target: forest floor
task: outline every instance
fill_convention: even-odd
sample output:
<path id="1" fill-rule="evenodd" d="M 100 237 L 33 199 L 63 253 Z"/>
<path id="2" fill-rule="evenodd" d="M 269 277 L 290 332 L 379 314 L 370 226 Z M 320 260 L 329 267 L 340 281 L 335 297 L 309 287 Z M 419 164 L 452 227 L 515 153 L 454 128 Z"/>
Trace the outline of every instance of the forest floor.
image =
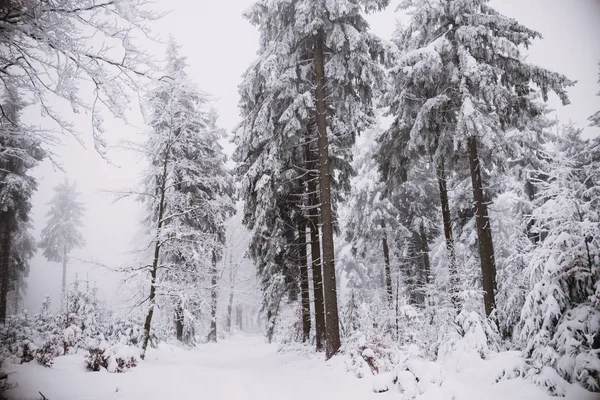
<path id="1" fill-rule="evenodd" d="M 323 355 L 308 355 L 304 352 L 278 352 L 276 345 L 266 344 L 262 336 L 239 336 L 214 344 L 206 344 L 190 351 L 166 344 L 149 351 L 145 361 L 127 373 L 89 372 L 85 370 L 83 353 L 56 358 L 53 368 L 46 368 L 33 362 L 21 365 L 5 364 L 5 372 L 12 372 L 10 381 L 18 383 L 18 387 L 4 393 L 8 400 L 41 399 L 40 393 L 49 400 L 77 400 L 190 399 L 213 400 L 327 400 L 399 399 L 407 398 L 394 386 L 386 393 L 377 394 L 372 391 L 377 378 L 371 376 L 360 379 L 347 372 L 344 356 L 338 356 L 325 363 Z M 498 363 L 506 363 L 499 358 L 495 361 L 481 361 L 458 372 L 444 373 L 444 381 L 415 398 L 426 400 L 508 400 L 556 400 L 528 381 L 521 379 L 506 380 L 496 383 L 493 371 L 498 368 Z M 579 399 L 582 392 L 577 391 L 566 398 Z"/>

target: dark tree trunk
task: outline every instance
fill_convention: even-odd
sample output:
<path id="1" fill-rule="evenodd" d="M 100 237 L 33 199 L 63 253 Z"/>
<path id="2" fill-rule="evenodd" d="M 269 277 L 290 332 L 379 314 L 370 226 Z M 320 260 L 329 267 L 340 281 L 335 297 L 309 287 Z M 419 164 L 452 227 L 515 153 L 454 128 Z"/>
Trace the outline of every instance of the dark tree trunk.
<path id="1" fill-rule="evenodd" d="M 325 310 L 323 288 L 321 260 L 320 247 L 320 234 L 318 224 L 318 216 L 315 214 L 310 217 L 311 263 L 313 283 L 313 293 L 314 303 L 315 321 L 316 351 L 323 351 L 325 339 Z M 318 202 L 316 193 L 310 195 L 311 201 L 311 205 L 317 206 Z M 312 189 L 316 191 L 316 184 Z M 312 212 L 316 212 L 316 209 L 312 209 Z"/>
<path id="2" fill-rule="evenodd" d="M 319 222 L 319 200 L 317 184 L 319 178 L 317 169 L 317 155 L 311 151 L 307 142 L 306 149 L 306 158 L 309 163 L 310 175 L 307 184 L 309 206 L 308 211 L 309 216 L 308 225 L 310 229 L 310 242 L 311 260 L 315 322 L 316 351 L 324 351 L 325 335 L 325 310 L 323 290 L 321 258 Z"/>
<path id="3" fill-rule="evenodd" d="M 167 150 L 164 161 L 160 191 L 160 195 L 159 210 L 157 226 L 157 234 L 154 252 L 153 262 L 151 268 L 151 280 L 150 293 L 148 299 L 149 306 L 148 313 L 145 320 L 143 337 L 142 342 L 142 349 L 140 357 L 143 361 L 146 352 L 150 336 L 151 324 L 155 305 L 157 273 L 160 254 L 160 249 L 161 245 L 160 236 L 163 223 L 163 219 L 165 207 L 165 195 L 166 191 L 167 169 L 169 157 L 168 150 Z"/>
<path id="4" fill-rule="evenodd" d="M 298 225 L 298 238 L 300 270 L 301 286 L 302 323 L 303 329 L 303 341 L 309 340 L 310 336 L 311 323 L 310 304 L 308 273 L 308 268 L 307 263 L 308 261 L 306 245 L 306 223 L 303 219 Z"/>
<path id="5" fill-rule="evenodd" d="M 176 332 L 176 339 L 181 342 L 183 341 L 183 336 L 184 320 L 183 309 L 181 305 L 179 303 L 175 309 L 174 315 Z"/>
<path id="6" fill-rule="evenodd" d="M 421 222 L 420 227 L 420 235 L 421 249 L 424 271 L 424 284 L 427 285 L 430 283 L 431 263 L 430 265 L 428 240 L 426 230 L 423 222 Z"/>
<path id="7" fill-rule="evenodd" d="M 243 331 L 244 328 L 243 323 L 243 319 L 242 308 L 238 306 L 237 308 L 236 306 L 236 322 L 237 326 L 240 331 Z"/>
<path id="8" fill-rule="evenodd" d="M 458 312 L 461 307 L 460 300 L 458 296 L 458 277 L 456 265 L 456 260 L 451 218 L 445 170 L 445 162 L 443 156 L 438 163 L 438 184 L 439 188 L 442 214 L 446 247 L 448 254 L 448 258 L 450 277 L 451 291 L 451 295 L 453 306 Z"/>
<path id="9" fill-rule="evenodd" d="M 66 298 L 67 292 L 67 261 L 68 263 L 67 257 L 67 253 L 66 248 L 64 251 L 63 249 L 62 266 L 62 301 L 64 302 Z"/>
<path id="10" fill-rule="evenodd" d="M 10 259 L 11 237 L 10 233 L 11 229 L 6 217 L 3 217 L 0 226 L 0 322 L 4 322 L 7 314 L 7 302 L 9 285 L 10 275 Z"/>
<path id="11" fill-rule="evenodd" d="M 217 342 L 217 302 L 218 298 L 217 287 L 217 256 L 215 251 L 213 249 L 212 254 L 212 259 L 210 272 L 211 282 L 211 319 L 210 330 L 207 339 L 210 342 Z"/>
<path id="12" fill-rule="evenodd" d="M 319 174 L 322 233 L 323 288 L 326 316 L 326 358 L 328 359 L 338 352 L 341 344 L 340 339 L 334 255 L 333 226 L 331 196 L 331 164 L 329 160 L 325 97 L 324 46 L 323 30 L 320 30 L 315 39 L 315 87 L 316 119 L 318 131 L 318 150 Z"/>
<path id="13" fill-rule="evenodd" d="M 474 201 L 476 212 L 476 221 L 479 251 L 482 274 L 482 279 L 484 294 L 484 300 L 485 312 L 488 317 L 492 314 L 496 307 L 495 299 L 496 281 L 496 270 L 490 220 L 488 214 L 487 206 L 484 199 L 483 187 L 480 162 L 478 157 L 477 138 L 473 136 L 468 140 L 469 148 L 469 152 L 470 168 Z"/>
<path id="14" fill-rule="evenodd" d="M 390 262 L 389 248 L 388 246 L 387 235 L 385 231 L 385 222 L 381 221 L 381 226 L 384 231 L 382 241 L 383 253 L 384 257 L 385 269 L 385 276 L 386 286 L 388 298 L 388 304 L 391 309 L 393 302 L 393 292 L 391 271 Z"/>
<path id="15" fill-rule="evenodd" d="M 233 307 L 234 293 L 233 287 L 231 287 L 228 304 L 227 313 L 227 318 L 226 323 L 227 331 L 230 335 L 231 334 L 232 320 Z"/>

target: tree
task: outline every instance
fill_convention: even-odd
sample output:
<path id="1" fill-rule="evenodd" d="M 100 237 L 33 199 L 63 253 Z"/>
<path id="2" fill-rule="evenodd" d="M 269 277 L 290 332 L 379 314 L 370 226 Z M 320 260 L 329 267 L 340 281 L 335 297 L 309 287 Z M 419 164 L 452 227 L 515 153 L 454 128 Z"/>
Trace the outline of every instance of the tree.
<path id="1" fill-rule="evenodd" d="M 545 366 L 556 369 L 560 377 L 570 382 L 576 382 L 593 392 L 600 392 L 598 357 L 600 322 L 599 300 L 600 258 L 600 228 L 598 224 L 600 212 L 600 139 L 581 140 L 579 130 L 567 129 L 568 135 L 558 136 L 558 141 L 544 148 L 548 162 L 541 171 L 547 179 L 535 181 L 538 190 L 534 203 L 532 231 L 539 233 L 540 240 L 531 246 L 529 262 L 523 274 L 530 282 L 530 288 L 522 310 L 520 322 L 520 337 L 524 346 L 524 354 L 538 372 Z M 558 387 L 558 382 L 551 382 L 554 388 Z"/>
<path id="2" fill-rule="evenodd" d="M 7 305 L 8 293 L 13 285 L 17 292 L 24 286 L 23 278 L 28 272 L 28 261 L 33 255 L 35 246 L 32 238 L 27 232 L 30 226 L 31 197 L 38 186 L 34 178 L 29 175 L 29 170 L 36 166 L 44 156 L 44 152 L 39 148 L 39 141 L 33 138 L 30 131 L 23 127 L 20 121 L 20 114 L 25 105 L 16 89 L 10 92 L 3 92 L 0 102 L 1 113 L 0 122 L 0 188 L 0 321 L 4 321 L 7 311 Z M 15 297 L 18 302 L 19 294 L 15 292 Z"/>
<path id="3" fill-rule="evenodd" d="M 158 18 L 159 14 L 145 9 L 146 0 L 59 0 L 51 2 L 32 0 L 4 0 L 0 5 L 0 18 L 3 27 L 0 38 L 3 54 L 0 69 L 3 75 L 2 90 L 11 98 L 16 98 L 19 91 L 41 107 L 42 114 L 51 118 L 61 131 L 66 131 L 79 138 L 73 124 L 54 107 L 58 99 L 65 101 L 72 107 L 74 113 L 90 112 L 95 148 L 105 156 L 105 145 L 102 135 L 102 110 L 106 110 L 118 117 L 124 117 L 124 112 L 131 99 L 129 88 L 137 92 L 142 86 L 139 77 L 150 77 L 151 66 L 146 55 L 135 43 L 135 36 L 149 36 L 149 31 L 145 22 Z M 101 37 L 105 42 L 106 46 L 98 46 L 95 39 Z M 37 136 L 51 142 L 56 140 L 55 136 Z"/>
<path id="4" fill-rule="evenodd" d="M 66 292 L 67 266 L 69 255 L 73 250 L 85 246 L 86 243 L 80 231 L 80 227 L 83 225 L 82 220 L 84 213 L 84 206 L 78 199 L 79 194 L 76 190 L 76 185 L 73 181 L 72 185 L 66 180 L 54 188 L 55 194 L 49 203 L 50 209 L 47 214 L 48 220 L 46 226 L 42 231 L 39 247 L 43 250 L 43 254 L 49 261 L 58 262 L 62 262 L 62 293 L 64 298 Z"/>
<path id="5" fill-rule="evenodd" d="M 187 314 L 190 320 L 206 303 L 205 298 L 199 293 L 203 282 L 208 281 L 210 323 L 209 340 L 216 340 L 217 262 L 221 258 L 223 245 L 225 241 L 225 221 L 233 211 L 230 195 L 232 191 L 231 176 L 225 167 L 226 158 L 218 141 L 223 135 L 223 131 L 215 126 L 216 115 L 208 107 L 210 98 L 198 89 L 185 72 L 185 58 L 178 55 L 178 46 L 171 40 L 168 47 L 164 78 L 150 92 L 147 99 L 149 129 L 146 142 L 136 149 L 146 157 L 149 165 L 144 177 L 142 193 L 134 190 L 122 192 L 123 196 L 136 195 L 146 204 L 147 215 L 146 222 L 152 237 L 154 251 L 151 263 L 140 270 L 149 273 L 151 278 L 148 297 L 148 313 L 145 321 L 142 345 L 142 359 L 145 355 L 157 300 L 161 300 L 174 313 L 179 339 L 183 337 L 183 328 L 193 329 L 192 320 L 182 321 L 182 317 Z"/>
<path id="6" fill-rule="evenodd" d="M 348 184 L 350 169 L 348 151 L 356 135 L 373 123 L 372 97 L 375 91 L 384 85 L 384 71 L 377 62 L 385 52 L 385 46 L 379 39 L 368 33 L 368 25 L 360 13 L 382 9 L 388 4 L 387 0 L 353 2 L 344 0 L 325 2 L 318 0 L 301 0 L 289 2 L 273 2 L 260 0 L 246 14 L 252 23 L 258 26 L 261 34 L 259 60 L 249 71 L 241 88 L 244 121 L 238 137 L 245 136 L 243 144 L 238 138 L 238 160 L 244 163 L 244 172 L 257 173 L 258 166 L 264 167 L 268 159 L 271 174 L 305 166 L 309 160 L 289 157 L 307 135 L 316 142 L 316 158 L 318 170 L 319 212 L 322 250 L 323 288 L 326 317 L 326 356 L 331 357 L 339 348 L 340 344 L 333 246 L 334 216 L 334 202 L 341 193 L 334 191 Z M 255 203 L 250 203 L 252 207 L 246 215 L 253 216 Z M 279 176 L 273 174 L 271 184 L 277 184 Z M 281 157 L 294 161 L 289 163 L 281 162 Z"/>
<path id="7" fill-rule="evenodd" d="M 528 120 L 542 113 L 535 96 L 540 95 L 546 101 L 549 91 L 554 91 L 564 104 L 568 103 L 566 88 L 574 83 L 564 76 L 524 62 L 520 46 L 526 47 L 540 34 L 500 14 L 488 5 L 486 1 L 472 0 L 457 2 L 446 0 L 439 4 L 421 0 L 407 0 L 402 3 L 402 8 L 411 10 L 412 20 L 400 39 L 412 51 L 403 55 L 395 72 L 400 76 L 401 86 L 395 92 L 394 104 L 415 101 L 412 105 L 412 118 L 402 119 L 400 128 L 410 132 L 409 137 L 416 149 L 420 147 L 435 157 L 436 162 L 448 160 L 447 152 L 451 149 L 453 153 L 468 158 L 475 212 L 477 237 L 486 315 L 490 316 L 495 309 L 496 267 L 488 210 L 488 200 L 484 197 L 482 172 L 484 164 L 488 169 L 502 160 L 502 151 L 506 146 L 505 131 L 524 128 Z M 428 93 L 424 92 L 418 88 L 428 88 Z M 401 143 L 405 139 L 394 139 Z"/>

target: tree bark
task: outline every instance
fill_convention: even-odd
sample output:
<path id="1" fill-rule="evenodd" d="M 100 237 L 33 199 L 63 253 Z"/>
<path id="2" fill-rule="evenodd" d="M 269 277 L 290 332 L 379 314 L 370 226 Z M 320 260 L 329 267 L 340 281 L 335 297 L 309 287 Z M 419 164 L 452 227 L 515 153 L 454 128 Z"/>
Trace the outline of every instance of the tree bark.
<path id="1" fill-rule="evenodd" d="M 10 274 L 10 267 L 11 229 L 10 224 L 5 220 L 9 219 L 5 217 L 3 222 L 0 226 L 1 234 L 0 241 L 0 317 L 0 322 L 4 322 L 7 314 L 7 303 Z"/>
<path id="2" fill-rule="evenodd" d="M 231 334 L 232 320 L 233 307 L 234 293 L 233 287 L 231 287 L 230 290 L 227 312 L 227 318 L 226 323 L 227 331 L 230 335 Z"/>
<path id="3" fill-rule="evenodd" d="M 169 150 L 167 149 L 163 166 L 162 177 L 160 192 L 159 213 L 158 215 L 156 239 L 153 261 L 150 273 L 151 273 L 151 280 L 150 293 L 148 298 L 149 306 L 148 313 L 145 320 L 143 337 L 142 342 L 142 349 L 140 357 L 143 360 L 145 356 L 150 336 L 151 323 L 152 321 L 155 304 L 157 274 L 161 243 L 160 236 L 163 223 L 163 219 L 165 207 L 166 181 L 167 179 L 167 169 L 169 157 Z"/>
<path id="4" fill-rule="evenodd" d="M 175 309 L 174 315 L 175 319 L 176 337 L 177 341 L 183 342 L 183 334 L 184 322 L 183 309 L 180 304 L 178 304 Z"/>
<path id="5" fill-rule="evenodd" d="M 495 299 L 496 281 L 496 269 L 490 220 L 489 219 L 487 206 L 484 199 L 483 187 L 480 162 L 478 154 L 478 145 L 477 138 L 473 136 L 468 139 L 470 167 L 474 202 L 476 210 L 476 221 L 479 251 L 482 274 L 482 281 L 484 293 L 484 300 L 485 312 L 488 317 L 492 314 L 496 307 Z"/>
<path id="6" fill-rule="evenodd" d="M 387 239 L 387 235 L 385 231 L 385 222 L 381 221 L 381 226 L 384 231 L 382 241 L 383 252 L 384 256 L 385 270 L 385 274 L 386 286 L 388 298 L 388 304 L 390 308 L 393 306 L 393 292 L 391 271 L 390 262 L 389 249 Z"/>
<path id="7" fill-rule="evenodd" d="M 430 283 L 429 278 L 430 280 L 431 266 L 429 256 L 429 249 L 427 235 L 425 227 L 423 222 L 421 222 L 420 227 L 421 250 L 422 254 L 423 263 L 425 279 L 425 285 L 428 285 Z"/>
<path id="8" fill-rule="evenodd" d="M 63 250 L 62 265 L 62 301 L 64 302 L 66 297 L 67 287 L 66 279 L 67 273 L 67 253 L 66 249 Z"/>
<path id="9" fill-rule="evenodd" d="M 305 220 L 301 220 L 298 225 L 298 241 L 299 251 L 301 296 L 302 314 L 303 338 L 304 343 L 310 339 L 311 321 L 309 288 L 308 275 L 308 267 L 307 263 L 308 261 L 306 243 L 306 224 Z"/>
<path id="10" fill-rule="evenodd" d="M 323 289 L 322 272 L 320 248 L 320 234 L 318 224 L 318 217 L 316 213 L 310 217 L 311 262 L 313 285 L 313 295 L 314 301 L 315 323 L 316 351 L 323 351 L 325 339 L 325 310 Z M 318 202 L 317 195 L 314 191 L 316 190 L 316 185 L 313 185 L 313 192 L 310 196 L 312 206 L 318 207 Z M 311 212 L 316 212 L 316 207 L 313 211 Z"/>
<path id="11" fill-rule="evenodd" d="M 217 302 L 218 298 L 217 287 L 217 257 L 216 252 L 214 249 L 212 252 L 212 260 L 210 272 L 211 280 L 211 319 L 210 330 L 207 338 L 209 342 L 217 342 Z"/>
<path id="12" fill-rule="evenodd" d="M 445 162 L 443 157 L 441 157 L 438 163 L 438 182 L 440 197 L 446 247 L 448 254 L 449 271 L 450 273 L 451 297 L 453 306 L 458 313 L 461 307 L 461 306 L 458 294 L 458 277 L 456 265 L 456 260 L 451 218 L 445 171 Z"/>
<path id="13" fill-rule="evenodd" d="M 315 55 L 314 59 L 316 87 L 315 91 L 316 117 L 318 132 L 318 151 L 321 212 L 322 238 L 323 289 L 326 314 L 326 358 L 328 359 L 338 352 L 341 344 L 340 339 L 334 255 L 333 227 L 331 197 L 331 164 L 329 160 L 325 97 L 324 44 L 323 31 L 320 29 L 315 39 Z"/>

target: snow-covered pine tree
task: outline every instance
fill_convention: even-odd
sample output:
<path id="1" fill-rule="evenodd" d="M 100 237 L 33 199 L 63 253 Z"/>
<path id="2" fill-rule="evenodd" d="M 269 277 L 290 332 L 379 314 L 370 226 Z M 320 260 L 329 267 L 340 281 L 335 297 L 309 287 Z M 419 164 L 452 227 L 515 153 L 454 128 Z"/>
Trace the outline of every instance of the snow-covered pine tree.
<path id="1" fill-rule="evenodd" d="M 381 271 L 373 270 L 368 278 L 375 280 L 383 274 L 385 282 L 385 289 L 389 307 L 393 305 L 393 291 L 390 249 L 396 241 L 395 234 L 398 228 L 398 211 L 391 202 L 389 198 L 384 197 L 384 189 L 378 171 L 375 156 L 377 139 L 381 134 L 381 129 L 376 125 L 360 139 L 360 143 L 357 147 L 361 151 L 354 161 L 356 177 L 352 179 L 352 190 L 349 196 L 345 221 L 342 228 L 346 239 L 350 245 L 353 258 L 358 258 L 376 266 L 382 266 Z"/>
<path id="2" fill-rule="evenodd" d="M 18 91 L 13 87 L 11 91 L 3 91 L 0 100 L 0 104 L 2 111 L 0 118 L 0 321 L 4 321 L 7 313 L 7 306 L 8 292 L 12 289 L 16 290 L 15 299 L 20 299 L 18 291 L 22 289 L 24 284 L 24 278 L 28 271 L 28 260 L 32 257 L 34 249 L 34 241 L 27 232 L 30 226 L 31 197 L 38 186 L 35 179 L 29 175 L 30 170 L 44 157 L 44 153 L 39 146 L 39 141 L 35 140 L 30 131 L 23 127 L 20 121 L 20 113 L 26 105 L 22 100 Z"/>
<path id="3" fill-rule="evenodd" d="M 383 9 L 389 0 L 374 0 L 353 2 L 345 0 L 328 1 L 318 0 L 273 1 L 259 0 L 246 14 L 252 23 L 258 26 L 261 33 L 259 59 L 249 71 L 240 89 L 244 119 L 237 137 L 244 137 L 244 144 L 238 140 L 238 161 L 243 162 L 245 171 L 253 172 L 246 186 L 265 188 L 267 184 L 279 187 L 273 173 L 281 170 L 280 156 L 290 154 L 289 149 L 302 144 L 307 135 L 317 142 L 317 164 L 319 168 L 320 216 L 322 231 L 324 299 L 329 320 L 326 324 L 327 338 L 327 356 L 334 354 L 340 347 L 333 246 L 333 228 L 331 186 L 334 176 L 340 186 L 349 179 L 349 151 L 355 136 L 373 123 L 372 99 L 374 92 L 384 84 L 384 71 L 377 62 L 384 53 L 385 46 L 379 39 L 368 33 L 368 25 L 360 13 Z M 256 216 L 260 216 L 262 207 L 256 213 L 251 206 L 246 214 L 256 222 Z M 265 177 L 260 185 L 255 185 L 267 170 L 271 170 L 271 183 Z M 302 168 L 303 163 L 290 164 Z M 280 146 L 273 149 L 274 143 Z"/>
<path id="4" fill-rule="evenodd" d="M 567 127 L 563 132 L 567 133 L 545 147 L 548 162 L 539 173 L 545 177 L 536 181 L 537 193 L 533 206 L 531 231 L 540 239 L 532 246 L 529 262 L 525 272 L 531 286 L 521 314 L 520 333 L 525 355 L 543 378 L 538 381 L 546 382 L 546 388 L 560 396 L 561 386 L 544 369 L 553 367 L 563 379 L 580 384 L 590 391 L 600 392 L 600 334 L 600 313 L 599 309 L 600 289 L 600 175 L 600 142 L 598 138 L 589 141 L 579 138 L 580 131 Z"/>
<path id="5" fill-rule="evenodd" d="M 148 121 L 149 128 L 146 141 L 140 149 L 149 164 L 143 181 L 144 192 L 138 197 L 146 204 L 147 214 L 146 222 L 152 236 L 154 252 L 151 263 L 142 270 L 149 272 L 151 279 L 148 298 L 148 312 L 145 323 L 142 345 L 142 359 L 147 348 L 153 316 L 157 301 L 161 301 L 175 315 L 177 330 L 181 339 L 184 328 L 193 329 L 193 321 L 180 321 L 184 315 L 193 316 L 207 309 L 210 316 L 209 340 L 216 340 L 217 275 L 217 263 L 221 256 L 225 239 L 225 222 L 233 211 L 232 199 L 232 178 L 225 166 L 226 158 L 218 141 L 225 133 L 215 126 L 216 117 L 209 107 L 209 97 L 198 89 L 185 72 L 185 58 L 178 55 L 178 47 L 172 39 L 168 46 L 164 78 L 150 92 L 147 99 Z M 207 307 L 201 292 L 202 284 L 207 282 L 210 301 Z M 128 191 L 126 195 L 139 195 L 139 191 Z"/>
<path id="6" fill-rule="evenodd" d="M 44 257 L 50 261 L 62 263 L 62 295 L 65 296 L 67 285 L 67 266 L 70 253 L 75 249 L 83 247 L 86 243 L 80 231 L 82 224 L 82 218 L 84 214 L 84 205 L 78 199 L 79 194 L 77 190 L 75 182 L 71 183 L 67 180 L 54 187 L 55 194 L 49 203 L 50 209 L 47 214 L 47 223 L 42 231 L 39 246 L 43 251 Z"/>
<path id="7" fill-rule="evenodd" d="M 515 128 L 522 128 L 527 120 L 539 114 L 540 110 L 533 95 L 537 87 L 543 99 L 547 99 L 549 91 L 554 91 L 565 105 L 568 101 L 565 88 L 573 83 L 564 76 L 524 62 L 520 47 L 526 47 L 535 39 L 541 37 L 538 33 L 499 13 L 489 6 L 487 0 L 441 1 L 405 0 L 400 5 L 411 13 L 411 22 L 404 30 L 399 41 L 402 48 L 411 49 L 402 56 L 396 69 L 396 97 L 389 100 L 391 104 L 410 103 L 413 117 L 408 126 L 398 125 L 408 130 L 416 148 L 421 147 L 436 157 L 437 162 L 449 151 L 468 158 L 475 207 L 476 227 L 483 285 L 485 313 L 489 316 L 495 311 L 496 266 L 486 200 L 484 196 L 482 174 L 483 166 L 490 170 L 494 162 L 503 158 L 501 154 L 506 146 L 505 131 Z M 428 94 L 418 88 L 429 88 Z M 433 136 L 427 132 L 437 132 Z"/>

